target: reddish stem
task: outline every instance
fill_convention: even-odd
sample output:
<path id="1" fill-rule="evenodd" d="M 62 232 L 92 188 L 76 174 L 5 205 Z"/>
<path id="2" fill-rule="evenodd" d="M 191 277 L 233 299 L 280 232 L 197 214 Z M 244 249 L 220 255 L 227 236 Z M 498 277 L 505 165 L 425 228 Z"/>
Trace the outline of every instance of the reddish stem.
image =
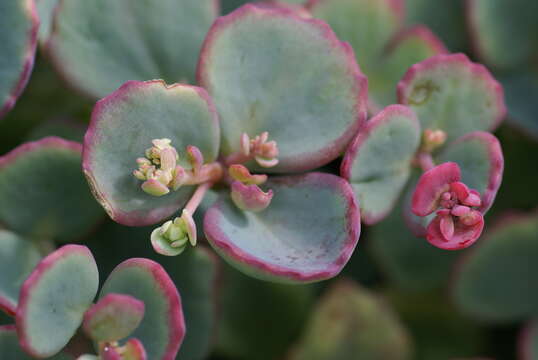
<path id="1" fill-rule="evenodd" d="M 430 153 L 426 152 L 421 152 L 417 155 L 417 159 L 420 166 L 424 172 L 425 172 L 435 167 L 435 164 L 432 157 Z"/>

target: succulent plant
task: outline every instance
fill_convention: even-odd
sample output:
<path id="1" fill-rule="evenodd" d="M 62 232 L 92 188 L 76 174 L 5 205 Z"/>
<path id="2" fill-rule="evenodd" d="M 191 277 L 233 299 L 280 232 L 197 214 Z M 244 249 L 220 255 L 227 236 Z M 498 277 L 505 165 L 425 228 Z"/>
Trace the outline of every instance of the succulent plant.
<path id="1" fill-rule="evenodd" d="M 36 358 L 92 360 L 178 359 L 183 360 L 359 359 L 486 360 L 510 358 L 517 351 L 520 360 L 538 359 L 534 290 L 536 213 L 504 219 L 506 209 L 535 210 L 533 154 L 537 145 L 505 126 L 493 135 L 506 116 L 504 85 L 510 120 L 532 134 L 535 86 L 534 2 L 495 0 L 440 1 L 406 0 L 288 0 L 284 1 L 204 0 L 131 1 L 127 0 L 11 0 L 0 8 L 0 201 L 0 357 L 14 360 Z M 448 49 L 467 52 L 471 44 L 474 58 L 487 63 L 500 84 L 487 69 L 462 54 L 448 54 Z M 366 227 L 359 251 L 355 251 L 363 223 Z M 27 91 L 20 97 L 32 70 L 34 75 Z M 336 279 L 349 261 L 344 280 Z M 473 38 L 465 38 L 464 20 Z M 496 199 L 502 180 L 505 191 Z M 507 176 L 503 181 L 506 149 Z"/>
<path id="2" fill-rule="evenodd" d="M 359 212 L 349 184 L 337 176 L 321 173 L 268 177 L 263 173 L 291 173 L 312 170 L 336 158 L 344 149 L 365 118 L 365 79 L 360 72 L 348 47 L 339 41 L 328 27 L 319 21 L 306 19 L 279 9 L 247 5 L 227 16 L 219 18 L 212 27 L 202 48 L 198 69 L 199 82 L 207 89 L 177 84 L 168 86 L 163 81 L 129 82 L 96 104 L 84 143 L 83 168 L 96 197 L 114 221 L 131 226 L 151 225 L 163 221 L 182 208 L 182 214 L 153 231 L 152 242 L 157 252 L 169 255 L 179 255 L 188 244 L 196 245 L 196 226 L 192 218 L 208 190 L 218 184 L 220 199 L 206 211 L 203 228 L 209 242 L 226 260 L 253 276 L 281 282 L 308 282 L 332 277 L 339 272 L 353 251 L 359 235 Z M 264 42 L 267 53 L 274 57 L 270 60 L 257 48 L 260 41 Z M 327 55 L 313 59 L 320 52 Z"/>
<path id="3" fill-rule="evenodd" d="M 185 327 L 180 297 L 177 290 L 165 270 L 157 263 L 147 259 L 137 258 L 126 260 L 115 268 L 103 285 L 97 303 L 91 305 L 98 289 L 99 277 L 96 263 L 89 249 L 80 245 L 65 245 L 42 259 L 20 286 L 20 294 L 16 302 L 15 316 L 17 345 L 9 332 L 14 328 L 5 326 L 5 341 L 10 347 L 0 349 L 3 358 L 11 353 L 23 354 L 20 348 L 31 357 L 42 358 L 64 358 L 59 353 L 69 342 L 81 325 L 88 337 L 93 340 L 102 360 L 112 359 L 141 360 L 157 358 L 162 359 L 175 359 L 185 333 Z"/>

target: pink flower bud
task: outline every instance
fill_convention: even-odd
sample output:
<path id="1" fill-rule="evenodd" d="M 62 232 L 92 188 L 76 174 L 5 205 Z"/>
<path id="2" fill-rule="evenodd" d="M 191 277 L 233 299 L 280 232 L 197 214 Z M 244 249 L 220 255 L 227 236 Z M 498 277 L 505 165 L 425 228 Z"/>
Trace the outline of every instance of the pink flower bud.
<path id="1" fill-rule="evenodd" d="M 234 181 L 231 186 L 231 197 L 237 207 L 246 211 L 258 212 L 267 208 L 272 200 L 273 193 L 270 189 L 267 193 L 262 191 L 257 185 L 246 185 L 238 181 Z"/>

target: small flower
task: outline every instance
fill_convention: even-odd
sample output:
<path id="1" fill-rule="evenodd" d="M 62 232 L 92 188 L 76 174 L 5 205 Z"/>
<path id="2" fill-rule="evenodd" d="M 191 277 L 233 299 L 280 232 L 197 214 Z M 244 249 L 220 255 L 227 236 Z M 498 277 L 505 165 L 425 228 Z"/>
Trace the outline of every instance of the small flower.
<path id="1" fill-rule="evenodd" d="M 426 129 L 423 133 L 421 150 L 424 152 L 430 153 L 434 150 L 441 146 L 446 142 L 447 136 L 445 132 L 441 130 L 436 130 Z"/>
<path id="2" fill-rule="evenodd" d="M 435 212 L 436 216 L 427 227 L 426 239 L 433 245 L 443 249 L 452 250 L 462 249 L 471 245 L 478 239 L 482 232 L 484 224 L 483 214 L 476 209 L 482 205 L 480 194 L 475 190 L 470 189 L 461 181 L 461 174 L 459 166 L 455 163 L 449 162 L 437 166 L 425 172 L 419 180 L 412 199 L 412 211 L 418 216 L 427 216 Z"/>
<path id="3" fill-rule="evenodd" d="M 269 136 L 269 132 L 264 132 L 252 139 L 245 133 L 242 134 L 240 138 L 240 151 L 234 153 L 227 157 L 226 164 L 239 164 L 244 163 L 250 160 L 255 160 L 261 167 L 268 168 L 276 166 L 280 160 L 277 159 L 279 152 L 276 141 L 268 141 Z"/>
<path id="4" fill-rule="evenodd" d="M 126 345 L 120 346 L 117 342 L 105 343 L 101 344 L 100 349 L 100 357 L 104 360 L 146 360 L 147 358 L 146 352 L 144 346 L 139 340 L 135 338 L 131 338 L 124 344 Z"/>
<path id="5" fill-rule="evenodd" d="M 182 212 L 182 216 L 166 222 L 162 226 L 155 229 L 151 235 L 151 242 L 155 251 L 163 255 L 174 256 L 181 254 L 185 249 L 188 243 L 195 247 L 197 240 L 197 234 L 196 225 L 189 211 L 185 209 Z"/>
<path id="6" fill-rule="evenodd" d="M 260 189 L 258 185 L 263 184 L 267 179 L 267 175 L 252 175 L 245 166 L 238 164 L 230 165 L 228 172 L 230 176 L 233 180 L 231 186 L 231 198 L 237 207 L 243 210 L 257 212 L 261 211 L 267 208 L 272 200 L 273 194 L 272 190 L 265 192 Z"/>
<path id="7" fill-rule="evenodd" d="M 215 181 L 222 176 L 222 167 L 219 163 L 204 164 L 204 158 L 202 153 L 197 147 L 190 145 L 186 147 L 186 158 L 192 169 L 186 169 L 177 164 L 179 157 L 178 153 L 171 143 L 170 139 L 156 139 L 152 141 L 154 146 L 146 150 L 146 158 L 139 158 L 136 160 L 139 168 L 133 171 L 133 175 L 138 179 L 145 182 L 141 185 L 142 190 L 151 195 L 156 196 L 162 196 L 167 194 L 172 190 L 177 191 L 182 185 L 195 185 L 209 181 Z"/>
<path id="8" fill-rule="evenodd" d="M 246 185 L 239 181 L 234 181 L 231 185 L 231 197 L 236 206 L 242 210 L 256 212 L 262 211 L 268 207 L 273 197 L 273 193 L 272 189 L 267 192 L 262 191 L 257 185 Z"/>

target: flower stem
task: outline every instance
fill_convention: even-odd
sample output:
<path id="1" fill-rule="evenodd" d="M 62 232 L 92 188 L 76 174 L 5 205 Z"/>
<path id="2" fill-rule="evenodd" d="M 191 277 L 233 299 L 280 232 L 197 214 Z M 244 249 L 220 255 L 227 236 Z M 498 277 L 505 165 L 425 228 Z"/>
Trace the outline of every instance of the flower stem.
<path id="1" fill-rule="evenodd" d="M 191 215 L 194 214 L 194 213 L 202 201 L 206 193 L 211 187 L 214 183 L 212 182 L 206 182 L 200 185 L 199 185 L 195 192 L 187 204 L 184 209 L 188 211 Z"/>
<path id="2" fill-rule="evenodd" d="M 425 172 L 431 169 L 435 166 L 435 164 L 431 155 L 429 152 L 421 152 L 417 155 L 417 159 L 420 166 L 424 172 Z"/>

